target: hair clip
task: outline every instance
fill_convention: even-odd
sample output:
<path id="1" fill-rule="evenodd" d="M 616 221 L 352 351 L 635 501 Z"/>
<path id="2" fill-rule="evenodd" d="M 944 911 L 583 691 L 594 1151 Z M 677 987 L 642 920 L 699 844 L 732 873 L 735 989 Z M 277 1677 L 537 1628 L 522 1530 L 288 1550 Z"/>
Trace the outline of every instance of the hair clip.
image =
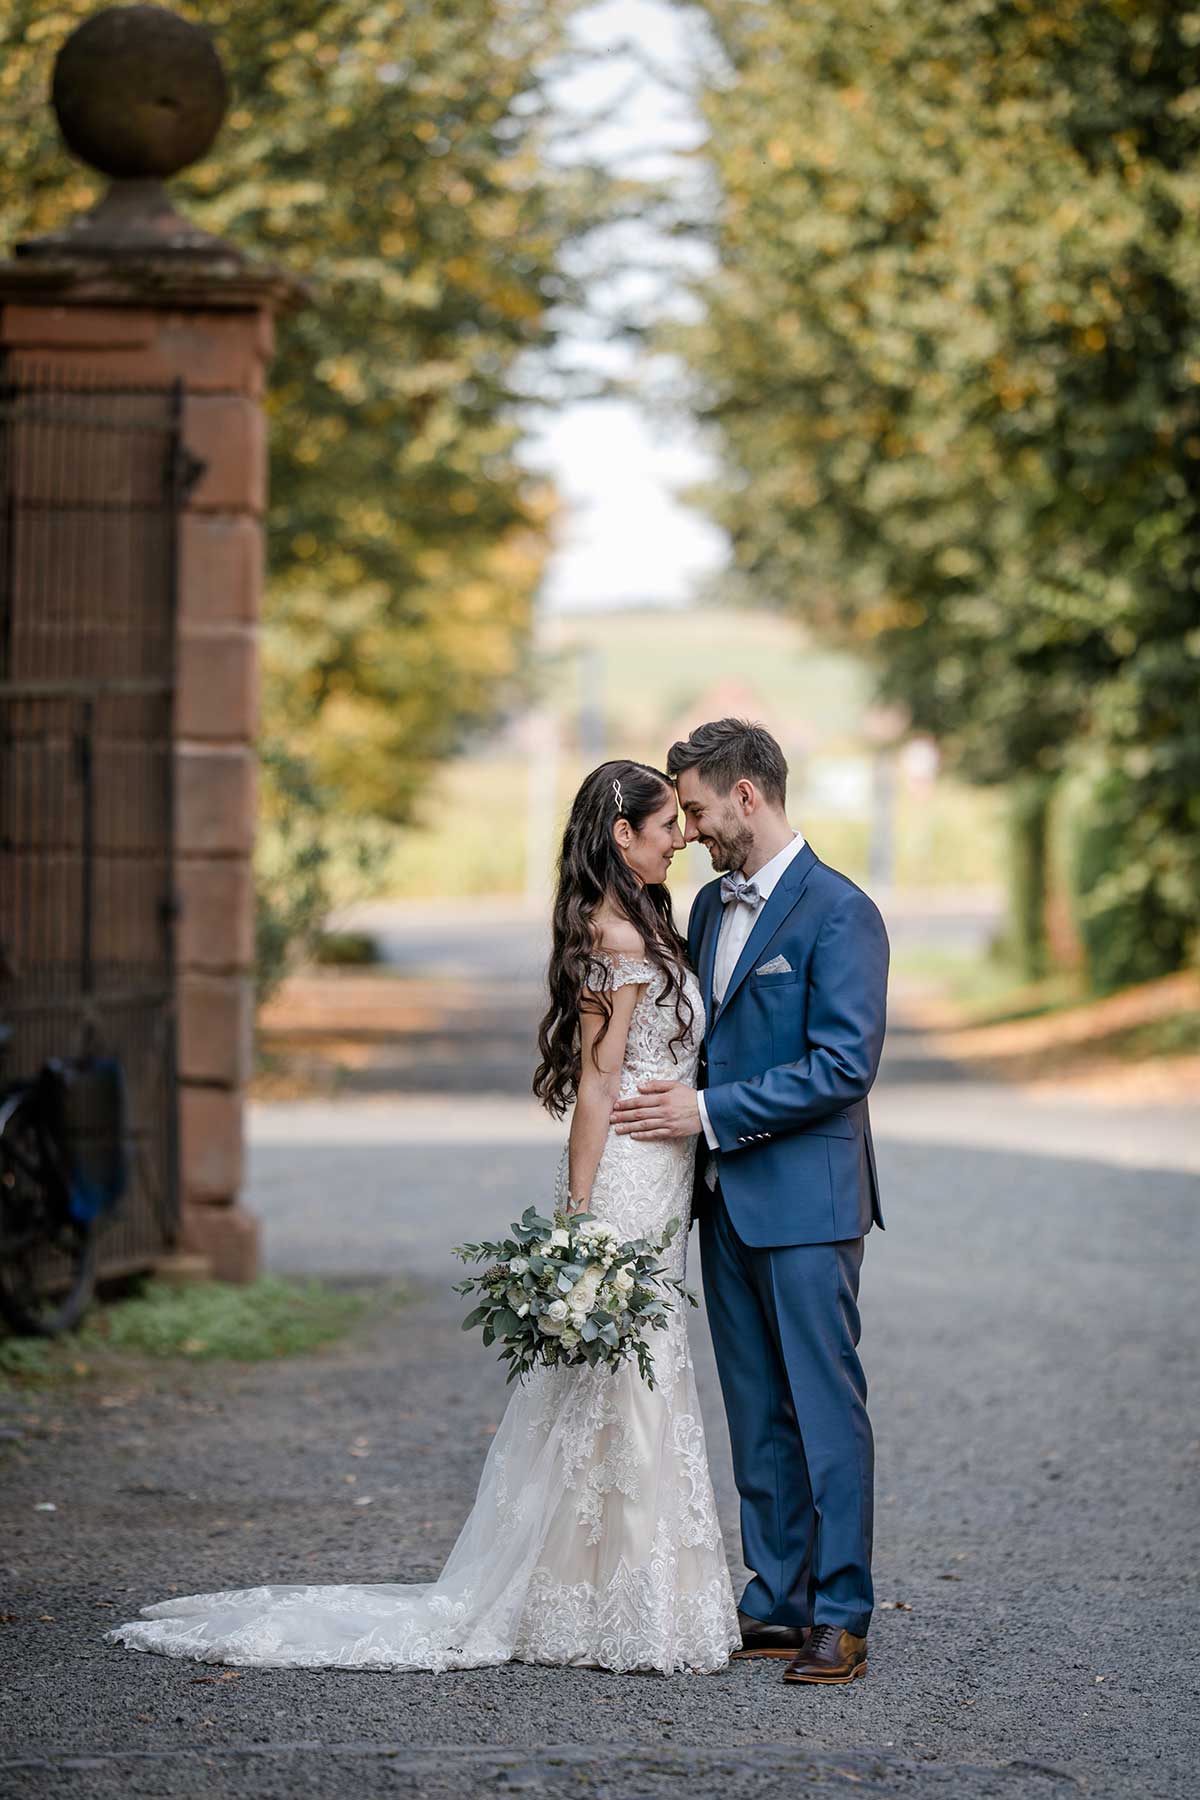
<path id="1" fill-rule="evenodd" d="M 613 780 L 613 792 L 618 814 L 624 813 L 624 801 L 621 783 L 619 778 Z"/>

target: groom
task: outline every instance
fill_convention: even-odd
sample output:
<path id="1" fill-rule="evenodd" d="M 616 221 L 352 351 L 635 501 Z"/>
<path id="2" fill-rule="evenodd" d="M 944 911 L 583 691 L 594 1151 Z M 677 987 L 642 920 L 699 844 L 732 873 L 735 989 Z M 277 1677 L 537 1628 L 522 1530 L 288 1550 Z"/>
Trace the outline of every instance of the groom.
<path id="1" fill-rule="evenodd" d="M 701 1134 L 694 1209 L 700 1220 L 705 1295 L 729 1423 L 746 1565 L 755 1572 L 740 1602 L 744 1654 L 788 1657 L 785 1680 L 829 1685 L 865 1675 L 872 1602 L 873 1442 L 857 1348 L 860 1332 L 857 1298 L 865 1233 L 882 1220 L 866 1098 L 875 1078 L 883 1043 L 889 946 L 879 910 L 854 883 L 822 862 L 785 818 L 786 763 L 777 741 L 761 726 L 725 719 L 702 725 L 668 754 L 689 841 L 703 843 L 722 878 L 701 889 L 691 912 L 688 947 L 702 986 L 708 1023 L 697 1091 L 678 1083 L 651 1081 L 614 1109 L 616 1130 L 644 1140 Z"/>

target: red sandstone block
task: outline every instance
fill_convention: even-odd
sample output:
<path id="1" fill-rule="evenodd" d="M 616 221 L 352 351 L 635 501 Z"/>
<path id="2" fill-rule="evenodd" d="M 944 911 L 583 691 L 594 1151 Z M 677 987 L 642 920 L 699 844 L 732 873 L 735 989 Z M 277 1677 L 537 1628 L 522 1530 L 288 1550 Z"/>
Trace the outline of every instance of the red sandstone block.
<path id="1" fill-rule="evenodd" d="M 175 808 L 176 850 L 181 854 L 251 854 L 256 830 L 257 768 L 254 752 L 248 747 L 226 747 L 182 741 L 177 744 L 175 758 Z"/>
<path id="2" fill-rule="evenodd" d="M 179 311 L 159 315 L 155 344 L 156 355 L 173 373 L 182 376 L 189 392 L 221 392 L 245 395 L 257 401 L 265 388 L 264 371 L 265 360 L 258 311 L 215 313 Z"/>
<path id="3" fill-rule="evenodd" d="M 181 907 L 177 925 L 176 948 L 179 969 L 250 969 L 255 959 L 253 870 L 248 857 L 220 858 L 176 859 L 175 884 Z"/>
<path id="4" fill-rule="evenodd" d="M 247 514 L 194 513 L 186 510 L 180 520 L 180 628 L 194 621 L 210 624 L 220 621 L 254 622 L 258 617 L 264 577 L 264 545 L 262 524 Z"/>
<path id="5" fill-rule="evenodd" d="M 243 1148 L 242 1093 L 235 1089 L 195 1086 L 185 1082 L 180 1085 L 180 1175 L 184 1203 L 229 1202 L 238 1194 L 243 1176 Z"/>
<path id="6" fill-rule="evenodd" d="M 205 462 L 206 469 L 189 496 L 189 508 L 194 511 L 246 511 L 261 515 L 266 501 L 266 425 L 261 407 L 252 400 L 241 397 L 190 394 L 185 401 L 184 440 L 190 450 Z"/>
<path id="7" fill-rule="evenodd" d="M 4 309 L 0 340 L 63 375 L 86 367 L 90 379 L 98 375 L 100 384 L 166 384 L 179 376 L 192 393 L 228 393 L 260 400 L 265 390 L 265 368 L 273 349 L 273 322 L 257 308 L 241 311 L 155 310 L 87 305 L 39 307 L 13 305 Z"/>
<path id="8" fill-rule="evenodd" d="M 178 641 L 178 681 L 176 699 L 175 728 L 180 738 L 252 741 L 257 731 L 259 702 L 257 635 L 250 629 L 236 628 L 220 630 L 181 631 Z"/>
<path id="9" fill-rule="evenodd" d="M 156 315 L 150 311 L 134 307 L 70 306 L 32 306 L 10 303 L 3 308 L 2 338 L 5 344 L 20 350 L 59 348 L 84 349 L 92 353 L 108 348 L 125 350 L 149 347 L 156 334 Z M 89 355 L 89 367 L 104 366 L 103 360 Z"/>
<path id="10" fill-rule="evenodd" d="M 188 972 L 178 982 L 179 1070 L 182 1081 L 217 1082 L 236 1087 L 248 1081 L 252 1062 L 253 996 L 250 975 L 217 975 Z"/>
<path id="11" fill-rule="evenodd" d="M 220 1280 L 241 1284 L 254 1280 L 260 1271 L 260 1228 L 258 1219 L 238 1205 L 185 1204 L 182 1209 L 181 1230 L 181 1245 L 183 1249 L 206 1257 L 211 1264 L 213 1277 Z"/>

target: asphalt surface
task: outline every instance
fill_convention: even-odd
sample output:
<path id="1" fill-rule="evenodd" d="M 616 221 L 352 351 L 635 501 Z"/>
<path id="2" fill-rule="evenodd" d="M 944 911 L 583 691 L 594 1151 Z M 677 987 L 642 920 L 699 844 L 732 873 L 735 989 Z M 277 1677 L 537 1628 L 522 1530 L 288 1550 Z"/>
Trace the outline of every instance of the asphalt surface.
<path id="1" fill-rule="evenodd" d="M 734 1664 L 716 1677 L 641 1677 L 519 1667 L 445 1674 L 227 1669 L 144 1655 L 102 1641 L 102 1629 L 165 1594 L 271 1581 L 423 1580 L 435 1575 L 463 1520 L 505 1395 L 498 1369 L 459 1328 L 449 1244 L 545 1195 L 562 1136 L 509 1087 L 431 1097 L 417 1085 L 392 1097 L 252 1108 L 249 1204 L 263 1216 L 269 1266 L 356 1281 L 404 1277 L 409 1292 L 328 1351 L 267 1366 L 196 1366 L 131 1381 L 123 1390 L 6 1403 L 0 1565 L 0 1794 L 28 1796 L 462 1796 L 518 1790 L 550 1800 L 719 1793 L 743 1800 L 787 1793 L 988 1796 L 1077 1794 L 1180 1800 L 1197 1789 L 1197 1330 L 1191 1282 L 1198 1240 L 1194 1134 L 1179 1116 L 1035 1105 L 1010 1090 L 984 1090 L 929 1057 L 898 1020 L 874 1105 L 887 1230 L 869 1238 L 862 1281 L 863 1347 L 877 1441 L 876 1612 L 867 1680 L 828 1692 L 782 1685 L 778 1663 Z M 721 1404 L 701 1314 L 692 1333 L 716 1483 L 735 1574 L 738 1537 Z M 521 977 L 519 933 L 505 980 Z"/>

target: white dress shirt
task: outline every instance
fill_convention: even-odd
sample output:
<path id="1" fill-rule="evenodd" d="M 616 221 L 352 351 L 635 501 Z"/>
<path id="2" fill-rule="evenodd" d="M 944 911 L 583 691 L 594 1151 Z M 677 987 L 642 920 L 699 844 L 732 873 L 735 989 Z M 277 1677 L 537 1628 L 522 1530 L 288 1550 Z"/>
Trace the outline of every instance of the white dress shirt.
<path id="1" fill-rule="evenodd" d="M 736 900 L 723 905 L 714 966 L 713 999 L 718 1005 L 723 998 L 730 978 L 745 945 L 761 913 L 762 907 L 753 908 Z M 805 844 L 804 836 L 797 831 L 791 840 L 750 878 L 757 887 L 765 904 L 786 869 Z M 697 1096 L 701 1122 L 706 1142 L 711 1150 L 716 1151 L 719 1146 L 709 1120 L 702 1089 Z"/>

